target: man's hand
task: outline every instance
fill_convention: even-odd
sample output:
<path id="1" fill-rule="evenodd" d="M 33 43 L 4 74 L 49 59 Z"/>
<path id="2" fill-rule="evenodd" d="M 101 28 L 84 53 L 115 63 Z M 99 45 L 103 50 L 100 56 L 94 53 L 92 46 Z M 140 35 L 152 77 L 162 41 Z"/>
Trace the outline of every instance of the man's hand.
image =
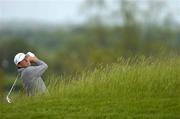
<path id="1" fill-rule="evenodd" d="M 28 59 L 30 63 L 35 63 L 39 60 L 38 59 L 33 53 L 29 52 L 28 52 L 26 56 L 27 56 L 27 61 Z"/>

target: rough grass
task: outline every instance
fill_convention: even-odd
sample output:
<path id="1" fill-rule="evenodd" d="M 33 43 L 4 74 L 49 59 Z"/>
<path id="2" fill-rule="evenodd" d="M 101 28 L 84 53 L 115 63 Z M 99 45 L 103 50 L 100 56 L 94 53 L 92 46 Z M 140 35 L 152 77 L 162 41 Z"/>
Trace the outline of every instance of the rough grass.
<path id="1" fill-rule="evenodd" d="M 93 71 L 85 71 L 80 75 L 65 77 L 59 76 L 55 76 L 51 75 L 46 82 L 48 84 L 49 94 L 42 96 L 33 97 L 29 98 L 24 96 L 21 94 L 17 94 L 13 96 L 15 102 L 12 104 L 5 104 L 7 103 L 0 104 L 0 118 L 3 119 L 9 118 L 18 119 L 27 119 L 44 118 L 51 119 L 49 118 L 70 119 L 97 119 L 165 119 L 180 119 L 180 57 L 165 59 L 161 59 L 145 58 L 141 57 L 139 58 L 127 59 L 127 60 L 120 58 L 118 63 L 106 66 L 100 66 Z"/>

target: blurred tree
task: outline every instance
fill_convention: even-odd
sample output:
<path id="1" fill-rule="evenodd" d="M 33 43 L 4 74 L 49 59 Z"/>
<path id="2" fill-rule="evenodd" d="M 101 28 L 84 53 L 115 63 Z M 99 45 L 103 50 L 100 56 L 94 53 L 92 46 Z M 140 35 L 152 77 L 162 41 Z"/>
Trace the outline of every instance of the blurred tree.
<path id="1" fill-rule="evenodd" d="M 105 24 L 104 13 L 106 9 L 106 4 L 105 0 L 86 0 L 82 6 L 83 6 L 83 10 L 81 11 L 84 11 L 84 14 L 87 14 L 87 25 L 86 23 L 88 30 L 88 35 L 90 40 L 91 38 L 92 45 L 95 44 L 93 45 L 98 45 L 98 47 L 106 47 L 108 46 L 107 41 L 108 43 L 107 38 L 107 33 L 108 33 L 106 29 Z"/>
<path id="2" fill-rule="evenodd" d="M 58 73 L 69 73 L 81 71 L 86 67 L 92 66 L 94 64 L 105 64 L 114 62 L 118 57 L 122 56 L 129 57 L 129 56 L 144 55 L 150 56 L 155 55 L 159 55 L 163 53 L 167 54 L 172 51 L 179 52 L 180 46 L 179 35 L 180 31 L 179 29 L 173 20 L 173 15 L 169 11 L 166 5 L 166 1 L 144 0 L 145 1 L 111 0 L 113 1 L 105 0 L 84 0 L 81 10 L 87 18 L 85 24 L 79 25 L 68 25 L 53 28 L 47 27 L 43 27 L 37 30 L 23 30 L 25 29 L 7 30 L 0 31 L 0 66 L 11 72 L 15 71 L 13 60 L 14 55 L 18 52 L 24 52 L 31 51 L 35 52 L 38 50 L 40 57 L 48 63 L 50 71 Z"/>
<path id="3" fill-rule="evenodd" d="M 9 39 L 6 41 L 0 44 L 0 55 L 1 53 L 0 62 L 1 66 L 5 71 L 10 72 L 12 72 L 10 73 L 17 71 L 15 70 L 16 68 L 14 62 L 14 57 L 17 53 L 21 52 L 26 53 L 29 51 L 31 51 L 35 53 L 36 53 L 36 48 L 27 43 L 26 41 L 22 39 L 17 37 L 18 38 L 12 38 L 11 40 Z"/>
<path id="4" fill-rule="evenodd" d="M 3 101 L 4 93 L 4 73 L 2 69 L 0 67 L 0 102 Z"/>
<path id="5" fill-rule="evenodd" d="M 119 6 L 121 14 L 122 20 L 123 21 L 121 33 L 122 33 L 122 41 L 120 41 L 120 45 L 122 49 L 121 49 L 123 57 L 124 56 L 126 56 L 137 55 L 139 51 L 140 46 L 139 44 L 140 40 L 139 33 L 140 32 L 139 25 L 136 19 L 137 12 L 136 12 L 138 8 L 137 5 L 137 3 L 133 1 L 132 2 L 124 0 L 121 0 L 119 4 L 121 5 Z"/>

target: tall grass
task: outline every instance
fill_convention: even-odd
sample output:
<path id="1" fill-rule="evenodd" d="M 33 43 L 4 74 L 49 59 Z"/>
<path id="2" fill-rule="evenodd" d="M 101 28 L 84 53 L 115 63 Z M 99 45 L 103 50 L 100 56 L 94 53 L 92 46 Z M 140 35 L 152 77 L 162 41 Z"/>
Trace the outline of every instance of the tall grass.
<path id="1" fill-rule="evenodd" d="M 175 58 L 173 59 L 169 59 L 162 61 L 162 59 L 156 59 L 155 62 L 152 58 L 146 59 L 139 58 L 135 59 L 130 59 L 126 60 L 121 58 L 118 63 L 113 63 L 115 64 L 104 66 L 97 67 L 93 72 L 85 71 L 80 76 L 60 77 L 49 77 L 49 90 L 52 95 L 60 95 L 62 96 L 73 95 L 100 96 L 117 96 L 115 97 L 123 96 L 127 97 L 131 96 L 140 97 L 167 97 L 180 96 L 180 63 L 179 59 Z"/>
<path id="2" fill-rule="evenodd" d="M 4 104 L 1 105 L 2 109 L 0 115 L 5 118 L 12 117 L 22 118 L 22 115 L 26 115 L 31 114 L 30 118 L 36 118 L 40 117 L 45 118 L 103 118 L 120 118 L 160 118 L 162 119 L 167 118 L 171 119 L 176 118 L 180 118 L 180 57 L 168 58 L 165 59 L 161 58 L 157 59 L 151 58 L 138 57 L 127 59 L 119 58 L 118 63 L 114 63 L 110 65 L 97 67 L 94 71 L 84 71 L 79 75 L 71 76 L 67 77 L 51 75 L 47 78 L 46 83 L 48 86 L 49 92 L 46 96 L 28 97 L 22 96 L 18 98 L 18 94 L 15 103 L 10 105 Z"/>

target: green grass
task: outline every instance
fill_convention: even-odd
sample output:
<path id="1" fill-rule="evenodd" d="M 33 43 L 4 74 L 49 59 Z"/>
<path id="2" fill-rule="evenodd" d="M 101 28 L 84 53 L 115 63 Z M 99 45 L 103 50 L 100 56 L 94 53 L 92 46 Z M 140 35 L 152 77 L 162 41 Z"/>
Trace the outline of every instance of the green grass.
<path id="1" fill-rule="evenodd" d="M 49 76 L 46 82 L 48 84 L 49 94 L 40 97 L 40 96 L 30 98 L 26 97 L 21 94 L 17 94 L 13 96 L 15 102 L 12 104 L 5 104 L 7 103 L 0 104 L 0 118 L 3 119 L 13 118 L 14 119 L 27 119 L 44 118 L 51 119 L 49 118 L 70 119 L 138 119 L 180 119 L 180 57 L 165 59 L 156 59 L 150 58 L 146 59 L 142 57 L 140 58 L 135 58 L 126 60 L 124 59 L 119 59 L 119 62 L 111 65 L 105 66 L 100 66 L 93 71 L 85 71 L 80 75 L 66 77 L 58 76 Z"/>

